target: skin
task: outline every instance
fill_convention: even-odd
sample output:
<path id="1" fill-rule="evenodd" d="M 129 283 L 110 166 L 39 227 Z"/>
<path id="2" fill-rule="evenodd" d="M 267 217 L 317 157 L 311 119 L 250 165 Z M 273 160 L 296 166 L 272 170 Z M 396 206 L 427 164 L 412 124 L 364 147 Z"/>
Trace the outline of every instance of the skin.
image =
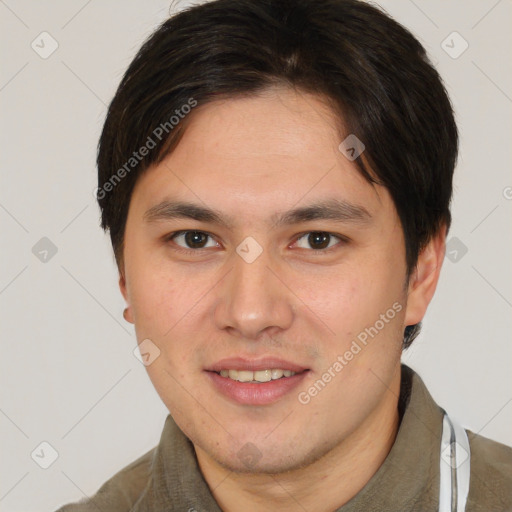
<path id="1" fill-rule="evenodd" d="M 120 270 L 120 288 L 128 305 L 127 320 L 134 323 L 138 341 L 149 338 L 162 352 L 147 368 L 150 379 L 180 428 L 194 444 L 200 469 L 223 511 L 264 509 L 331 511 L 345 504 L 361 490 L 382 464 L 394 442 L 399 424 L 397 405 L 400 386 L 400 360 L 404 327 L 421 321 L 435 290 L 444 254 L 445 229 L 441 229 L 421 253 L 407 286 L 404 237 L 396 209 L 386 189 L 368 183 L 338 148 L 341 141 L 335 115 L 319 97 L 283 88 L 274 88 L 249 98 L 223 100 L 196 107 L 177 149 L 138 179 L 131 199 L 125 234 L 124 261 Z M 272 355 L 310 369 L 300 386 L 273 404 L 258 406 L 239 405 L 217 392 L 203 369 L 224 358 L 235 356 L 254 358 Z M 333 197 L 362 206 L 372 215 L 368 223 L 322 219 L 275 227 L 271 215 Z M 298 401 L 298 393 L 308 389 L 351 346 L 352 340 L 398 302 L 402 308 L 306 406 Z M 144 220 L 144 212 L 164 199 L 187 201 L 215 209 L 233 218 L 230 227 L 190 219 Z M 264 251 L 253 263 L 246 263 L 235 250 L 247 236 L 253 237 Z M 209 233 L 200 249 L 188 246 L 184 237 L 165 238 L 178 230 L 195 230 Z M 328 253 L 308 243 L 308 232 L 327 232 L 348 239 L 330 238 Z M 251 469 L 237 455 L 247 442 L 255 445 L 261 457 Z"/>

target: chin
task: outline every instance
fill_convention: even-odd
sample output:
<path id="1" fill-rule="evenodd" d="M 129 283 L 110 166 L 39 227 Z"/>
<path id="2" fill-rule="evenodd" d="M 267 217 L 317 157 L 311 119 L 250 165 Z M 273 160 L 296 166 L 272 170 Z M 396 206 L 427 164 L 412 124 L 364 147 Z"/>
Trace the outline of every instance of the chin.
<path id="1" fill-rule="evenodd" d="M 255 436 L 246 435 L 236 441 L 231 437 L 226 444 L 213 444 L 211 437 L 203 440 L 206 442 L 193 443 L 198 446 L 214 461 L 229 471 L 242 474 L 257 474 L 276 475 L 290 472 L 304 468 L 320 459 L 332 448 L 323 443 L 318 446 L 305 446 L 302 438 L 299 443 L 290 441 L 289 438 L 269 440 L 259 439 Z M 296 449 L 298 444 L 300 451 Z"/>
<path id="2" fill-rule="evenodd" d="M 250 474 L 277 475 L 293 471 L 309 464 L 305 461 L 298 460 L 284 457 L 285 454 L 280 454 L 273 451 L 271 459 L 265 457 L 264 453 L 253 451 L 251 448 L 244 453 L 239 454 L 237 453 L 227 457 L 223 454 L 217 453 L 209 454 L 210 457 L 227 470 L 239 474 Z M 250 445 L 244 445 L 241 450 L 242 453 L 245 447 Z"/>

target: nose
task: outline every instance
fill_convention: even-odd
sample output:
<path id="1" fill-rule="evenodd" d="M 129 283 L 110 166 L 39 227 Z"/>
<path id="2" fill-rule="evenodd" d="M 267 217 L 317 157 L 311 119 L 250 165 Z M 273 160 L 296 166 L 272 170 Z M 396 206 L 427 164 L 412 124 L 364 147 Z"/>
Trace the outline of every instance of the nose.
<path id="1" fill-rule="evenodd" d="M 233 254 L 234 266 L 216 289 L 218 296 L 216 301 L 214 317 L 217 327 L 241 338 L 256 340 L 265 334 L 270 336 L 290 327 L 293 321 L 294 314 L 293 303 L 294 295 L 284 283 L 283 276 L 279 276 L 279 271 L 275 269 L 265 250 L 256 260 L 249 263 L 237 254 Z"/>

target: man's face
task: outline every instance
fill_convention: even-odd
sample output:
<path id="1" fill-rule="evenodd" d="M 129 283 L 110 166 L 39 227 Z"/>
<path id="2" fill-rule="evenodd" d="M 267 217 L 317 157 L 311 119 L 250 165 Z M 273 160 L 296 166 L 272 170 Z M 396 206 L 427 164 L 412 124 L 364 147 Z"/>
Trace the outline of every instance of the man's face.
<path id="1" fill-rule="evenodd" d="M 170 156 L 139 178 L 131 199 L 125 234 L 123 292 L 127 300 L 139 343 L 148 338 L 161 352 L 147 368 L 152 382 L 177 423 L 198 449 L 232 470 L 278 472 L 313 462 L 344 441 L 375 414 L 395 394 L 407 299 L 405 284 L 406 271 L 403 232 L 393 203 L 386 189 L 368 184 L 338 147 L 340 143 L 335 117 L 319 98 L 282 89 L 246 99 L 233 99 L 197 107 L 184 136 Z M 196 217 L 187 208 L 153 208 L 163 202 L 184 203 L 215 211 L 220 218 Z M 336 205 L 342 207 L 316 210 L 285 216 L 288 211 Z"/>

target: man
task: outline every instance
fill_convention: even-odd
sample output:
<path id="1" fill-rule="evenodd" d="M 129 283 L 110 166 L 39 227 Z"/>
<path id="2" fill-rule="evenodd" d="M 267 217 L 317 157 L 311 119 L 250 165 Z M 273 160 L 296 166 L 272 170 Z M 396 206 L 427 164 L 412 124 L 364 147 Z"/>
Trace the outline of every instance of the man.
<path id="1" fill-rule="evenodd" d="M 439 278 L 451 216 L 449 208 L 458 141 L 451 105 L 440 79 L 416 38 L 377 8 L 355 0 L 218 0 L 182 11 L 164 23 L 143 46 L 126 73 L 111 104 L 100 141 L 98 199 L 102 212 L 102 227 L 109 230 L 120 274 L 120 289 L 127 303 L 124 319 L 133 323 L 150 379 L 170 412 L 159 445 L 106 482 L 90 501 L 63 507 L 60 511 L 239 511 L 335 511 L 512 510 L 512 449 L 462 429 L 436 405 L 418 375 L 400 362 L 401 353 L 416 337 Z"/>

